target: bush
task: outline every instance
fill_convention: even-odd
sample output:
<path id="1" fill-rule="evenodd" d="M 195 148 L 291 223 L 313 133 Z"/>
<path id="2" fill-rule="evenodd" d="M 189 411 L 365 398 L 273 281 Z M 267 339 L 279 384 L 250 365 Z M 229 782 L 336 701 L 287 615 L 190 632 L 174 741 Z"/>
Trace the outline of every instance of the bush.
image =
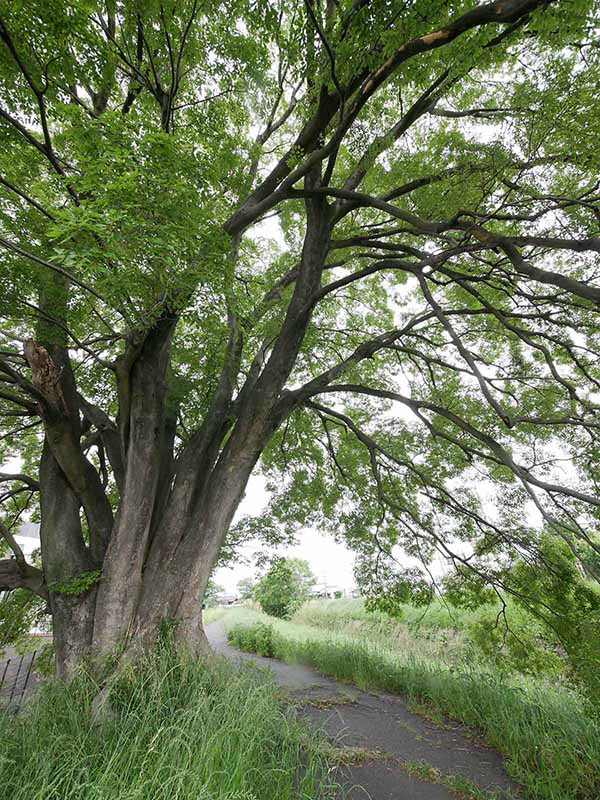
<path id="1" fill-rule="evenodd" d="M 565 660 L 557 650 L 556 643 L 549 639 L 547 630 L 534 619 L 517 608 L 506 612 L 506 620 L 499 621 L 496 609 L 487 609 L 481 612 L 478 618 L 469 625 L 467 630 L 468 640 L 481 660 L 494 666 L 499 673 L 518 673 L 524 675 L 558 677 L 564 673 L 566 666 Z"/>
<path id="2" fill-rule="evenodd" d="M 243 651 L 256 653 L 264 657 L 274 657 L 274 631 L 272 626 L 264 623 L 258 623 L 251 626 L 241 625 L 237 625 L 228 630 L 228 640 L 231 645 Z"/>
<path id="3" fill-rule="evenodd" d="M 272 616 L 280 618 L 288 618 L 300 607 L 307 597 L 309 587 L 314 581 L 307 563 L 298 559 L 289 559 L 279 558 L 273 562 L 269 570 L 258 582 L 253 591 L 253 595 L 264 612 Z"/>

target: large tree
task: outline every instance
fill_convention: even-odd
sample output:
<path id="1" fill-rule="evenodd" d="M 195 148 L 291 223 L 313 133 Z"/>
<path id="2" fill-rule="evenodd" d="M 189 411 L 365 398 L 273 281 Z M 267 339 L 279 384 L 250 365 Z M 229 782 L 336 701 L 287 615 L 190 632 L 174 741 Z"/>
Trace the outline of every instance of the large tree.
<path id="1" fill-rule="evenodd" d="M 223 546 L 257 529 L 248 521 L 229 529 L 254 468 L 278 475 L 267 532 L 319 515 L 366 553 L 386 554 L 398 543 L 427 561 L 434 549 L 498 587 L 503 577 L 496 567 L 508 551 L 552 569 L 523 515 L 533 503 L 551 533 L 581 559 L 595 544 L 599 368 L 597 255 L 600 251 L 599 122 L 595 93 L 600 75 L 595 2 L 534 0 L 374 2 L 367 0 L 203 3 L 199 0 L 18 0 L 2 5 L 0 20 L 0 244 L 2 248 L 0 391 L 3 454 L 20 457 L 19 474 L 2 474 L 3 533 L 14 556 L 0 561 L 0 589 L 29 588 L 50 604 L 59 673 L 65 675 L 88 652 L 151 645 L 164 619 L 170 619 L 181 643 L 205 648 L 200 612 L 208 578 Z M 41 522 L 41 568 L 27 562 L 12 536 L 16 519 L 28 510 Z"/>

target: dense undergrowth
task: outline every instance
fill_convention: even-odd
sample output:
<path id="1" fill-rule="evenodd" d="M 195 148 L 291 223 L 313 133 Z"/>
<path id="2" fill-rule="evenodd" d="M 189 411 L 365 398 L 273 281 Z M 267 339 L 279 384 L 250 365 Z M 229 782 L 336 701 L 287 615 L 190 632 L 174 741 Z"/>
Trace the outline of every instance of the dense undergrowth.
<path id="1" fill-rule="evenodd" d="M 49 681 L 19 715 L 0 714 L 0 795 L 11 800 L 294 800 L 333 797 L 320 744 L 277 698 L 276 688 L 265 673 L 249 666 L 239 668 L 223 661 L 207 662 L 176 658 L 165 652 L 120 675 L 113 683 L 109 697 L 110 712 L 99 722 L 93 720 L 92 703 L 99 686 L 84 673 L 67 685 Z"/>
<path id="2" fill-rule="evenodd" d="M 353 627 L 334 620 L 336 606 L 332 603 L 324 607 L 329 629 L 276 620 L 249 609 L 239 609 L 228 613 L 225 619 L 231 643 L 239 648 L 288 661 L 306 663 L 337 679 L 354 683 L 363 689 L 379 689 L 414 699 L 470 726 L 484 736 L 487 742 L 505 753 L 507 769 L 522 784 L 524 797 L 534 800 L 596 800 L 600 795 L 600 726 L 590 704 L 571 689 L 521 677 L 509 678 L 493 669 L 473 669 L 464 664 L 459 668 L 443 661 L 400 652 L 387 635 L 364 637 L 353 632 Z M 315 609 L 304 609 L 297 619 L 314 618 Z M 385 620 L 376 615 L 371 621 L 387 630 Z M 339 601 L 342 618 L 348 608 L 343 601 Z"/>

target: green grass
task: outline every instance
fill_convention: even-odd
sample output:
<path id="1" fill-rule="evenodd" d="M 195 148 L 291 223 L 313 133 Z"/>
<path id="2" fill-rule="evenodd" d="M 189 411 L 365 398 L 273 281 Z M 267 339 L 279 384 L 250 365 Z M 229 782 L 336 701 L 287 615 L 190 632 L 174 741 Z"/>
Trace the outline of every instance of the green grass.
<path id="1" fill-rule="evenodd" d="M 321 744 L 278 698 L 276 688 L 265 672 L 251 666 L 239 668 L 220 660 L 205 662 L 189 659 L 175 659 L 164 652 L 115 678 L 109 697 L 109 712 L 94 722 L 91 707 L 99 687 L 89 676 L 81 675 L 68 686 L 50 682 L 18 716 L 0 714 L 0 796 L 14 800 L 289 800 L 329 798 L 333 795 Z"/>
<path id="2" fill-rule="evenodd" d="M 428 660 L 442 661 L 450 665 L 458 665 L 474 656 L 464 633 L 465 628 L 476 615 L 473 613 L 447 607 L 439 600 L 434 600 L 427 609 L 403 606 L 401 619 L 395 619 L 382 612 L 366 612 L 363 599 L 314 600 L 305 604 L 292 618 L 295 623 L 338 633 L 345 633 L 375 642 L 383 640 L 400 653 L 411 653 Z"/>
<path id="3" fill-rule="evenodd" d="M 202 618 L 204 624 L 209 624 L 218 620 L 222 618 L 227 612 L 227 608 L 223 607 L 210 607 L 202 611 Z"/>
<path id="4" fill-rule="evenodd" d="M 524 796 L 533 800 L 597 800 L 600 796 L 600 727 L 590 708 L 578 694 L 565 688 L 554 688 L 525 679 L 508 680 L 494 672 L 452 668 L 441 662 L 416 658 L 408 654 L 403 655 L 382 643 L 344 633 L 331 633 L 318 628 L 270 619 L 250 609 L 235 609 L 224 618 L 232 643 L 248 650 L 269 649 L 273 656 L 285 661 L 306 663 L 339 680 L 353 683 L 364 689 L 388 691 L 428 705 L 470 726 L 505 755 L 508 770 L 523 786 Z M 252 630 L 255 623 L 262 623 L 257 637 L 253 636 Z M 273 626 L 269 644 L 265 624 Z"/>
<path id="5" fill-rule="evenodd" d="M 367 611 L 361 598 L 350 599 L 318 600 L 307 602 L 297 613 L 293 619 L 310 624 L 319 624 L 326 621 L 337 623 L 346 623 L 351 621 L 376 622 L 384 624 L 394 624 L 398 622 L 382 611 Z M 439 598 L 434 598 L 427 607 L 417 607 L 407 604 L 401 605 L 401 622 L 424 629 L 449 629 L 462 630 L 471 622 L 478 618 L 479 612 L 452 607 Z"/>
<path id="6" fill-rule="evenodd" d="M 362 599 L 317 601 L 308 602 L 297 612 L 292 621 L 332 632 L 345 633 L 376 643 L 383 642 L 403 656 L 409 653 L 420 659 L 432 661 L 461 669 L 466 665 L 506 675 L 519 676 L 529 675 L 552 686 L 572 686 L 575 680 L 571 664 L 563 649 L 533 617 L 515 603 L 508 603 L 505 616 L 511 634 L 503 639 L 502 629 L 503 621 L 498 628 L 498 616 L 502 609 L 499 605 L 486 605 L 474 610 L 458 609 L 437 596 L 427 607 L 417 607 L 405 604 L 400 607 L 400 617 L 392 617 L 382 612 L 368 612 Z"/>

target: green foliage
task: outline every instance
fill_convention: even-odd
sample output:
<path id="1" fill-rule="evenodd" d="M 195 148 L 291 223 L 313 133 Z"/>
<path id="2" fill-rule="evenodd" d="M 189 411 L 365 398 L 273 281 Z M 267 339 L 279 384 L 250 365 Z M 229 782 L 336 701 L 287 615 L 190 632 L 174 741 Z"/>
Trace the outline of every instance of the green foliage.
<path id="1" fill-rule="evenodd" d="M 491 587 L 487 586 L 475 573 L 466 571 L 458 573 L 450 574 L 445 577 L 443 584 L 444 596 L 447 601 L 457 608 L 473 611 L 487 605 L 497 604 L 498 596 Z"/>
<path id="2" fill-rule="evenodd" d="M 488 606 L 496 596 L 495 606 L 487 609 L 469 629 L 471 640 L 485 657 L 508 670 L 512 669 L 533 674 L 560 672 L 566 658 L 571 678 L 597 703 L 600 696 L 600 679 L 598 671 L 600 660 L 600 588 L 596 582 L 585 579 L 577 563 L 576 557 L 568 542 L 545 530 L 537 539 L 537 558 L 525 559 L 519 554 L 503 566 L 496 566 L 493 579 L 501 585 L 510 598 L 509 610 L 498 604 L 499 593 L 494 591 L 490 577 L 486 572 L 474 573 L 460 570 L 445 581 L 446 596 L 452 603 L 470 609 Z"/>
<path id="3" fill-rule="evenodd" d="M 283 618 L 291 616 L 307 598 L 310 587 L 314 582 L 314 578 L 307 563 L 299 559 L 289 559 L 279 558 L 274 561 L 266 574 L 258 581 L 253 591 L 253 596 L 265 612 L 273 616 Z"/>
<path id="4" fill-rule="evenodd" d="M 369 558 L 358 559 L 355 569 L 355 575 L 365 598 L 365 607 L 367 611 L 379 611 L 399 619 L 402 615 L 402 605 L 410 603 L 417 606 L 426 606 L 431 602 L 433 595 L 431 586 L 423 577 L 422 573 L 417 569 L 411 569 L 399 570 L 384 562 L 375 566 Z"/>
<path id="5" fill-rule="evenodd" d="M 399 654 L 411 651 L 416 657 L 463 669 L 475 665 L 483 671 L 493 669 L 495 673 L 506 677 L 527 676 L 538 677 L 559 685 L 573 685 L 570 664 L 552 631 L 513 601 L 504 609 L 500 603 L 469 609 L 451 605 L 447 596 L 437 598 L 426 608 L 408 604 L 393 608 L 391 616 L 382 611 L 370 611 L 363 600 L 341 601 L 317 601 L 305 604 L 293 617 L 294 622 L 338 633 L 347 633 L 375 643 L 385 641 L 388 647 Z"/>
<path id="6" fill-rule="evenodd" d="M 164 649 L 154 657 L 120 672 L 109 686 L 109 712 L 101 722 L 93 717 L 92 704 L 100 688 L 93 678 L 83 672 L 67 685 L 50 681 L 17 716 L 0 714 L 0 740 L 2 744 L 0 779 L 7 797 L 17 800 L 32 798 L 94 800 L 235 800 L 326 800 L 334 790 L 321 751 L 321 743 L 277 700 L 276 688 L 264 673 L 250 667 L 237 667 L 220 660 L 203 661 L 180 659 Z"/>
<path id="7" fill-rule="evenodd" d="M 527 548 L 534 555 L 524 556 L 522 550 L 515 548 L 502 555 L 492 550 L 482 540 L 467 567 L 461 564 L 443 579 L 441 601 L 451 610 L 464 610 L 472 614 L 466 625 L 466 637 L 477 658 L 495 665 L 501 671 L 535 675 L 560 676 L 577 685 L 596 703 L 600 697 L 600 589 L 597 582 L 584 577 L 572 547 L 555 532 L 528 532 Z M 427 619 L 428 609 L 434 597 L 434 585 L 418 570 L 400 571 L 390 560 L 379 559 L 376 570 L 368 558 L 358 562 L 357 577 L 365 595 L 365 609 L 381 611 L 399 620 L 408 607 L 423 608 L 423 619 Z M 443 627 L 455 627 L 449 619 Z"/>
<path id="8" fill-rule="evenodd" d="M 48 642 L 41 647 L 36 656 L 35 661 L 35 673 L 44 678 L 50 678 L 55 675 L 56 669 L 55 649 L 52 643 Z"/>
<path id="9" fill-rule="evenodd" d="M 578 568 L 574 554 L 565 542 L 547 534 L 542 539 L 540 546 L 542 564 L 550 564 L 550 569 L 543 569 L 541 565 L 518 561 L 510 572 L 511 585 L 523 596 L 522 605 L 540 620 L 545 630 L 551 632 L 555 641 L 564 648 L 573 671 L 574 678 L 581 684 L 596 703 L 600 702 L 600 608 L 600 588 L 597 583 L 584 580 Z"/>
<path id="10" fill-rule="evenodd" d="M 204 596 L 204 608 L 210 608 L 218 605 L 218 596 L 224 592 L 224 587 L 214 582 L 212 578 L 210 578 Z"/>
<path id="11" fill-rule="evenodd" d="M 253 597 L 254 589 L 256 582 L 253 578 L 249 577 L 240 580 L 237 585 L 238 590 L 241 600 L 248 600 Z"/>
<path id="12" fill-rule="evenodd" d="M 559 676 L 564 674 L 566 665 L 563 657 L 558 653 L 556 641 L 549 635 L 549 631 L 529 614 L 520 613 L 514 609 L 503 613 L 499 610 L 492 610 L 479 615 L 467 628 L 468 639 L 473 646 L 480 659 L 494 665 L 499 674 L 514 672 L 524 675 L 541 676 Z"/>
<path id="13" fill-rule="evenodd" d="M 379 610 L 367 610 L 364 599 L 349 600 L 319 600 L 304 604 L 292 618 L 292 622 L 332 633 L 347 634 L 366 642 L 380 643 L 385 642 L 387 647 L 402 657 L 409 652 L 416 658 L 434 663 L 440 662 L 447 666 L 462 668 L 466 664 L 475 665 L 479 660 L 464 632 L 469 615 L 447 606 L 436 599 L 426 608 L 407 605 L 393 609 L 393 616 Z"/>
<path id="14" fill-rule="evenodd" d="M 27 645 L 31 628 L 40 622 L 43 617 L 47 604 L 39 597 L 26 590 L 20 589 L 4 595 L 0 601 L 0 652 L 7 646 Z"/>
<path id="15" fill-rule="evenodd" d="M 273 643 L 274 631 L 272 625 L 258 623 L 251 626 L 240 624 L 229 628 L 227 632 L 228 640 L 230 644 L 239 649 L 248 652 L 253 652 L 265 657 L 273 657 L 275 654 L 274 641 Z"/>
<path id="16" fill-rule="evenodd" d="M 61 594 L 72 595 L 81 595 L 88 591 L 101 580 L 102 571 L 98 569 L 85 572 L 71 578 L 65 581 L 57 581 L 50 584 L 49 589 L 54 592 Z"/>
<path id="17" fill-rule="evenodd" d="M 301 403 L 291 408 L 264 451 L 260 442 L 255 453 L 274 500 L 263 518 L 236 523 L 219 556 L 224 561 L 257 532 L 269 546 L 286 543 L 297 525 L 313 524 L 342 538 L 358 553 L 367 608 L 399 617 L 408 602 L 425 610 L 433 600 L 426 568 L 437 555 L 459 564 L 467 552 L 473 575 L 464 570 L 446 588 L 447 600 L 472 610 L 487 607 L 505 585 L 537 623 L 506 632 L 481 618 L 470 635 L 487 657 L 518 669 L 553 670 L 552 653 L 564 648 L 576 678 L 598 697 L 599 607 L 595 589 L 582 580 L 560 537 L 593 568 L 598 530 L 597 388 L 600 384 L 600 329 L 593 304 L 569 292 L 573 280 L 588 288 L 596 282 L 599 156 L 597 6 L 592 0 L 527 6 L 527 16 L 465 29 L 421 54 L 422 38 L 479 6 L 425 1 L 328 4 L 325 24 L 329 51 L 311 30 L 304 3 L 121 0 L 111 33 L 111 3 L 21 0 L 6 5 L 0 45 L 0 230 L 3 242 L 0 311 L 7 363 L 0 400 L 0 460 L 19 457 L 30 474 L 37 474 L 43 438 L 21 345 L 31 336 L 68 343 L 77 392 L 121 424 L 129 418 L 123 382 L 114 378 L 161 316 L 177 314 L 165 383 L 177 454 L 216 421 L 207 417 L 226 376 L 232 399 L 211 453 L 223 454 L 266 359 L 289 352 L 290 360 L 262 373 L 282 376 L 272 395 L 282 398 L 332 367 L 339 383 L 329 410 Z M 334 189 L 350 185 L 365 194 L 392 199 L 401 222 L 375 206 L 328 200 L 335 227 L 321 282 L 354 279 L 305 306 L 295 323 L 289 314 L 308 216 L 300 180 L 284 185 L 286 170 L 306 166 L 320 147 L 328 147 L 329 167 L 320 171 Z M 284 618 L 294 612 L 306 591 L 302 576 L 280 564 L 255 588 L 262 607 Z M 116 512 L 120 493 L 95 429 L 85 439 L 87 456 Z M 233 242 L 223 225 L 278 162 L 276 173 L 249 204 L 258 216 Z M 411 53 L 351 119 L 353 102 L 387 66 Z M 97 581 L 93 571 L 50 585 L 58 593 L 81 595 Z M 21 489 L 11 491 L 11 514 L 40 513 L 38 500 Z M 524 523 L 534 494 L 536 506 L 552 524 L 544 539 Z M 234 318 L 240 334 L 239 364 L 225 363 L 229 321 Z M 426 567 L 399 572 L 385 564 L 400 549 Z M 519 267 L 485 237 L 515 237 Z M 340 83 L 348 89 L 343 108 L 319 127 Z M 563 459 L 570 463 L 565 493 L 552 488 Z M 534 263 L 559 275 L 548 283 L 527 276 Z M 563 241 L 557 248 L 521 243 L 530 235 Z M 297 342 L 278 340 L 286 317 L 293 322 Z M 363 358 L 365 341 L 386 344 Z M 17 596 L 14 604 L 26 623 L 28 606 Z M 278 427 L 274 413 L 264 430 Z M 426 227 L 409 223 L 416 213 Z"/>

